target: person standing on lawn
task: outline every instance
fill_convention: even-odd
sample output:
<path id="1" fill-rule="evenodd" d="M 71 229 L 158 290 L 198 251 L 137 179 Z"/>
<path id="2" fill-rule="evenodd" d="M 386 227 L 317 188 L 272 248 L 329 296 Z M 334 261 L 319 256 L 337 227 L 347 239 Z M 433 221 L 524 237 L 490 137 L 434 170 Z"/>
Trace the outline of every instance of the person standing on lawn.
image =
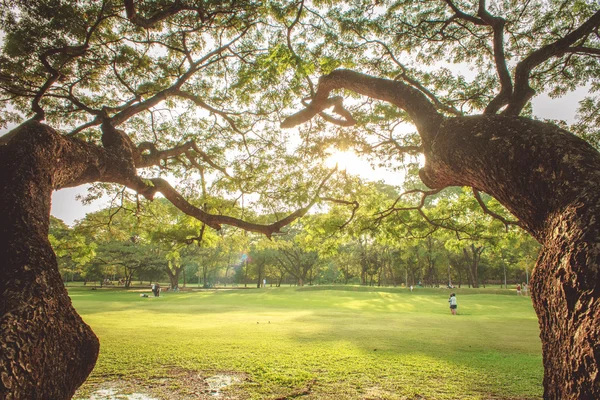
<path id="1" fill-rule="evenodd" d="M 450 305 L 450 310 L 453 315 L 456 315 L 457 313 L 457 301 L 455 293 L 451 293 L 450 297 L 448 301 Z"/>

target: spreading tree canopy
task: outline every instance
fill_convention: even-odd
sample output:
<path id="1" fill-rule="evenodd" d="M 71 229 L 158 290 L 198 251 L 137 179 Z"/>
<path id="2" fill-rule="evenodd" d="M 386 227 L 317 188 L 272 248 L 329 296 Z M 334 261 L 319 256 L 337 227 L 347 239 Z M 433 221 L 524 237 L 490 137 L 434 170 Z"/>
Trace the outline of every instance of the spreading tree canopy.
<path id="1" fill-rule="evenodd" d="M 98 340 L 73 309 L 61 281 L 48 236 L 51 191 L 88 183 L 120 186 L 151 200 L 159 192 L 177 208 L 215 230 L 226 224 L 271 236 L 321 202 L 347 205 L 349 217 L 356 211 L 347 177 L 325 169 L 320 161 L 332 147 L 356 149 L 377 164 L 397 168 L 422 153 L 426 161 L 419 175 L 428 188 L 411 191 L 420 197 L 413 209 L 421 211 L 427 197 L 448 186 L 469 186 L 486 213 L 500 215 L 486 208 L 480 193 L 490 194 L 515 216 L 503 222 L 521 226 L 542 244 L 542 252 L 532 277 L 532 295 L 540 322 L 545 371 L 544 385 L 546 398 L 600 398 L 600 254 L 600 155 L 595 148 L 598 99 L 584 101 L 579 122 L 571 128 L 533 119 L 530 100 L 540 91 L 558 97 L 583 84 L 596 91 L 600 51 L 600 12 L 596 0 L 560 0 L 294 1 L 91 0 L 76 2 L 61 0 L 5 0 L 0 11 L 3 46 L 0 58 L 1 123 L 19 125 L 0 139 L 0 267 L 4 275 L 0 285 L 0 395 L 7 398 L 69 398 L 92 370 L 98 353 Z M 269 221 L 252 220 L 246 210 L 249 204 L 257 205 Z M 388 212 L 402 212 L 396 203 Z"/>

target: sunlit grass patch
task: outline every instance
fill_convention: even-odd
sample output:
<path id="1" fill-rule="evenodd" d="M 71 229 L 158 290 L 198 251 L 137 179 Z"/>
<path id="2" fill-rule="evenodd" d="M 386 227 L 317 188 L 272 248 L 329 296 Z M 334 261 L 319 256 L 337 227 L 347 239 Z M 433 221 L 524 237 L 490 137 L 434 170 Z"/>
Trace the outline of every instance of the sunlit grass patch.
<path id="1" fill-rule="evenodd" d="M 494 293 L 458 291 L 459 315 L 453 317 L 448 310 L 447 291 L 438 289 L 421 290 L 357 288 L 272 288 L 256 290 L 168 293 L 158 298 L 140 298 L 138 292 L 71 290 L 74 305 L 101 339 L 101 351 L 97 366 L 80 392 L 85 395 L 106 382 L 118 379 L 133 382 L 162 399 L 186 398 L 186 381 L 178 381 L 168 394 L 151 384 L 154 380 L 165 378 L 169 370 L 197 371 L 200 380 L 220 374 L 239 374 L 244 378 L 223 389 L 222 398 L 272 398 L 298 396 L 310 398 L 353 399 L 372 398 L 409 399 L 524 399 L 542 397 L 542 377 L 541 351 L 537 321 L 529 298 L 499 295 Z"/>

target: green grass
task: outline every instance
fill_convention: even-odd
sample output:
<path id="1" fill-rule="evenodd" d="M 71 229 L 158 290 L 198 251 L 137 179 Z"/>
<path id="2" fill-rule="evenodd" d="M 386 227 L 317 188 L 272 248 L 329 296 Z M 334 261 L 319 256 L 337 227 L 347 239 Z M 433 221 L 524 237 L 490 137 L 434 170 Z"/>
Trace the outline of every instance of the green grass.
<path id="1" fill-rule="evenodd" d="M 75 287 L 69 289 L 74 306 L 102 341 L 100 355 L 95 369 L 76 397 L 81 398 L 111 382 L 125 383 L 133 391 L 151 394 L 157 398 L 186 398 L 207 388 L 202 378 L 222 373 L 237 374 L 241 381 L 223 391 L 222 397 L 248 398 L 379 399 L 527 399 L 541 397 L 543 372 L 537 319 L 529 298 L 515 296 L 514 291 L 457 289 L 459 315 L 451 316 L 447 304 L 448 291 L 440 289 L 420 289 L 410 293 L 407 289 L 346 287 L 316 287 L 169 293 L 159 298 L 141 298 L 136 291 L 79 288 Z"/>

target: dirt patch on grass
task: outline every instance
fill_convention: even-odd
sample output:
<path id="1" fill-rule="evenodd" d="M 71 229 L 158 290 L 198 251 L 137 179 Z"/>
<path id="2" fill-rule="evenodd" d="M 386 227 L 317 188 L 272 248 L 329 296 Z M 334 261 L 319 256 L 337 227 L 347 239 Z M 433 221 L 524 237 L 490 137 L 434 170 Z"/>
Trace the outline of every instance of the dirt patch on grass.
<path id="1" fill-rule="evenodd" d="M 146 378 L 118 379 L 96 383 L 86 383 L 75 395 L 74 400 L 171 400 L 226 399 L 239 400 L 247 398 L 237 387 L 240 383 L 248 381 L 248 375 L 233 371 L 195 371 L 178 368 L 169 368 L 160 376 L 154 376 Z"/>

